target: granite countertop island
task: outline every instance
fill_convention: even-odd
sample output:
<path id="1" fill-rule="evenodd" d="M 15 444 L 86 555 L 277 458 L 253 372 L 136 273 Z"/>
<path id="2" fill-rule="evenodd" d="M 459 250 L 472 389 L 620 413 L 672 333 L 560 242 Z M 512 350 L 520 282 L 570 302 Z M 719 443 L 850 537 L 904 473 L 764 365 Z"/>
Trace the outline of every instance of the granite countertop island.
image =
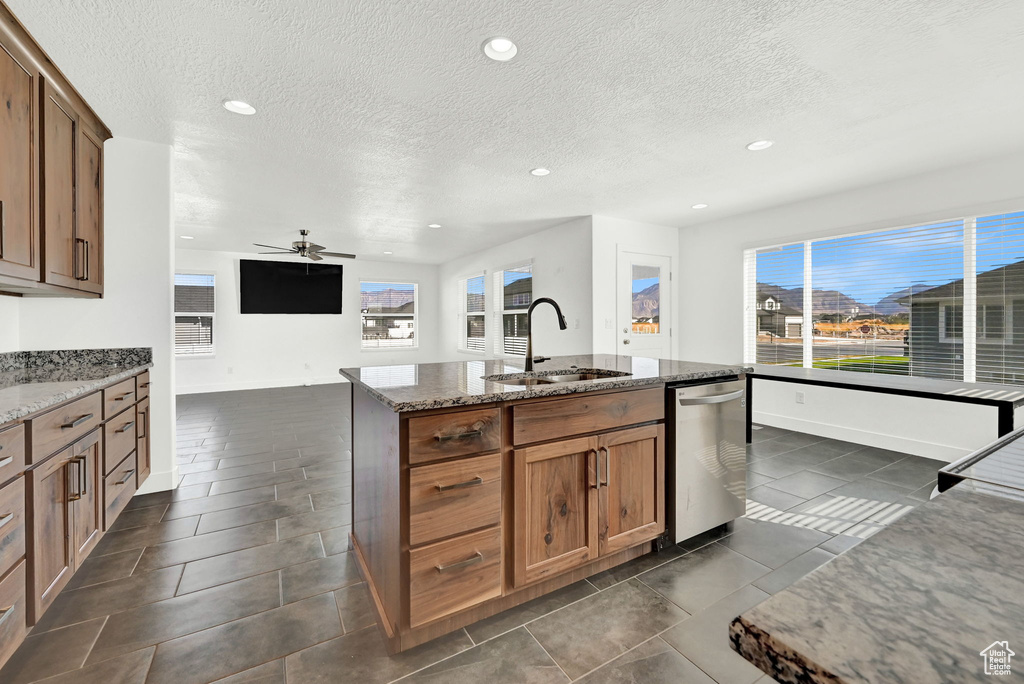
<path id="1" fill-rule="evenodd" d="M 362 367 L 340 369 L 340 373 L 396 412 L 414 411 L 583 392 L 675 382 L 689 382 L 711 378 L 735 376 L 751 371 L 750 367 L 600 354 L 555 357 L 535 365 L 529 376 L 540 377 L 568 372 L 611 371 L 626 374 L 616 377 L 538 385 L 516 386 L 482 379 L 486 376 L 502 376 L 523 374 L 525 360 L 509 359 Z"/>
<path id="2" fill-rule="evenodd" d="M 967 480 L 917 508 L 887 528 L 732 621 L 729 638 L 735 650 L 780 682 L 879 682 L 894 683 L 991 681 L 981 652 L 997 642 L 1008 642 L 1010 650 L 1024 646 L 1024 491 L 992 482 Z M 1014 662 L 1011 669 L 1024 669 L 1024 662 Z M 1024 458 L 1017 459 L 1017 470 L 1024 464 Z"/>
<path id="3" fill-rule="evenodd" d="M 129 377 L 153 366 L 151 348 L 126 348 L 122 349 L 105 349 L 19 352 L 0 354 L 0 424 L 10 422 Z"/>

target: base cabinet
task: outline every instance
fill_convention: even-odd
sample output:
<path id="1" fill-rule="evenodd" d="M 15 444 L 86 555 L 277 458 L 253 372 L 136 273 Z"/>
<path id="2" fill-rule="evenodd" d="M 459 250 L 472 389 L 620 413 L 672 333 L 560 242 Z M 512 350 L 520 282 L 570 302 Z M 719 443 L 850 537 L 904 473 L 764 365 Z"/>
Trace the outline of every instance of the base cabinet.
<path id="1" fill-rule="evenodd" d="M 151 474 L 150 422 L 150 401 L 148 397 L 139 402 L 137 409 L 137 459 L 136 488 Z M 148 392 L 149 383 L 147 379 L 146 386 Z"/>
<path id="2" fill-rule="evenodd" d="M 598 436 L 597 458 L 603 460 L 599 467 L 603 478 L 598 493 L 598 524 L 599 553 L 604 555 L 616 552 L 658 535 L 665 531 L 665 429 L 663 425 L 649 425 Z"/>

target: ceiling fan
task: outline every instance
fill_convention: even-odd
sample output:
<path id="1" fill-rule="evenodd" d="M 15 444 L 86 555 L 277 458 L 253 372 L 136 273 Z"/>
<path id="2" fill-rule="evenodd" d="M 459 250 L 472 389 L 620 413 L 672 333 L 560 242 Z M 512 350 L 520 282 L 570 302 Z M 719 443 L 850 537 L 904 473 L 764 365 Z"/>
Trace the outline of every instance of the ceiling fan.
<path id="1" fill-rule="evenodd" d="M 325 247 L 308 241 L 306 237 L 310 234 L 308 230 L 300 230 L 301 240 L 292 242 L 292 248 L 285 248 L 255 243 L 255 246 L 263 247 L 280 251 L 266 252 L 262 252 L 259 254 L 293 254 L 302 257 L 306 257 L 314 261 L 318 261 L 322 260 L 324 256 L 353 259 L 357 257 L 353 254 L 341 253 L 325 251 Z"/>

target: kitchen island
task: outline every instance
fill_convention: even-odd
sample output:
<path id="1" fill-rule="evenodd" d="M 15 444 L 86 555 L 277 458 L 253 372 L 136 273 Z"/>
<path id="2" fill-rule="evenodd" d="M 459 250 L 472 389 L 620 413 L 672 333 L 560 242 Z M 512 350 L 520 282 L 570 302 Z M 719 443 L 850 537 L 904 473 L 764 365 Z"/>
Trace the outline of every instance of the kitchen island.
<path id="1" fill-rule="evenodd" d="M 553 357 L 528 374 L 520 361 L 497 360 L 341 369 L 353 385 L 353 547 L 374 602 L 379 625 L 391 652 L 399 652 L 649 552 L 666 527 L 666 384 L 742 377 L 745 367 L 605 355 Z"/>

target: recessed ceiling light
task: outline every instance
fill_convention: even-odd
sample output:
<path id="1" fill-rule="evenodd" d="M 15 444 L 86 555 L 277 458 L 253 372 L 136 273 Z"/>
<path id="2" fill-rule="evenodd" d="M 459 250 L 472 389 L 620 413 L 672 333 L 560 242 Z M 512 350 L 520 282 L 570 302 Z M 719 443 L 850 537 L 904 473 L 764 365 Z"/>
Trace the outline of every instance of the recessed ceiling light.
<path id="1" fill-rule="evenodd" d="M 391 255 L 394 253 L 391 251 L 384 251 L 383 254 L 386 255 Z"/>
<path id="2" fill-rule="evenodd" d="M 770 140 L 759 140 L 749 143 L 746 147 L 747 149 L 753 151 L 758 151 L 768 149 L 775 143 Z"/>
<path id="3" fill-rule="evenodd" d="M 535 168 L 530 171 L 530 173 L 535 176 L 545 176 L 550 174 L 552 172 L 548 169 L 544 168 Z"/>
<path id="4" fill-rule="evenodd" d="M 694 204 L 691 208 L 696 210 L 708 208 L 709 205 L 704 203 L 699 203 L 698 204 Z"/>
<path id="5" fill-rule="evenodd" d="M 182 239 L 187 240 L 191 240 L 195 239 L 193 236 L 183 235 L 178 236 Z"/>
<path id="6" fill-rule="evenodd" d="M 502 62 L 511 60 L 517 53 L 517 46 L 509 39 L 502 37 L 494 37 L 484 42 L 483 47 L 484 54 L 488 57 L 493 60 Z"/>
<path id="7" fill-rule="evenodd" d="M 428 224 L 428 228 L 441 228 L 441 226 L 440 224 L 432 223 L 433 224 Z"/>
<path id="8" fill-rule="evenodd" d="M 256 109 L 252 105 L 240 100 L 225 100 L 223 103 L 224 108 L 233 113 L 250 116 L 256 113 Z"/>

